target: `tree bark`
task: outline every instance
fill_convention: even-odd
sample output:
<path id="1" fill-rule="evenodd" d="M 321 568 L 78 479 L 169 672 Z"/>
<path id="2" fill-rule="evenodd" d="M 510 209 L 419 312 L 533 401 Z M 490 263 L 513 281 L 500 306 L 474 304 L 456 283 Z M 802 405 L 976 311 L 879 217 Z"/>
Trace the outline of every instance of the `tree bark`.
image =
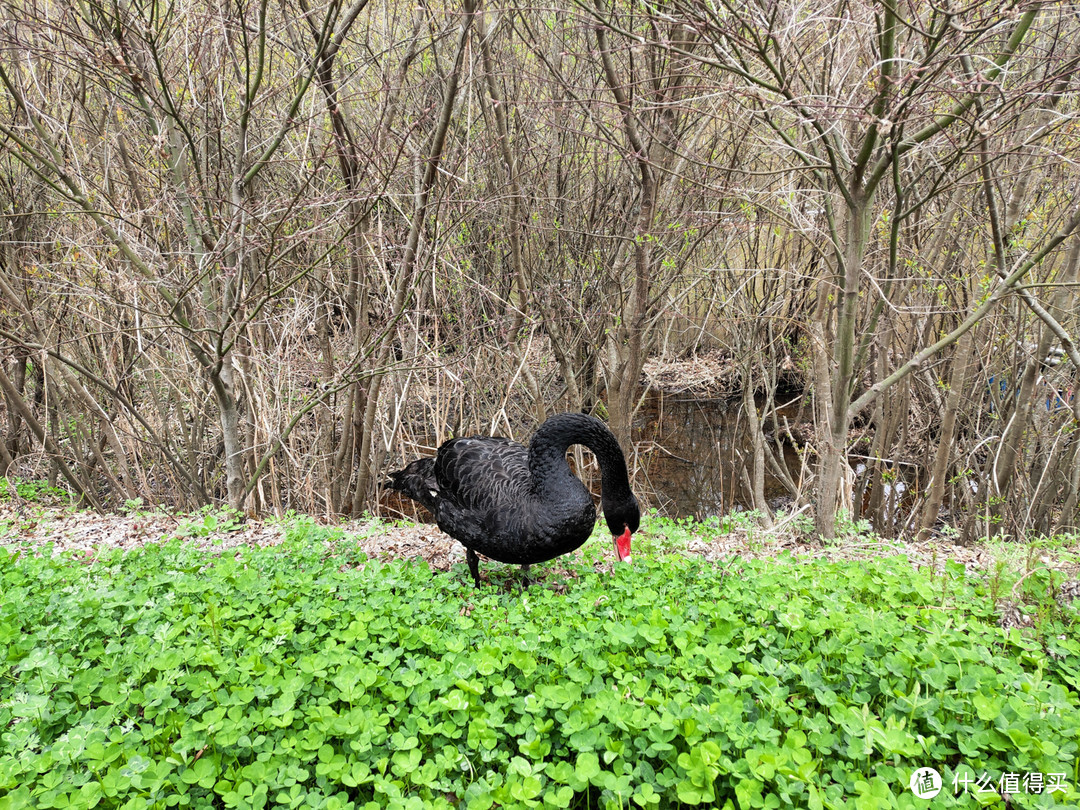
<path id="1" fill-rule="evenodd" d="M 950 452 L 954 443 L 957 417 L 967 391 L 969 368 L 974 346 L 974 331 L 967 333 L 958 340 L 955 354 L 952 364 L 948 390 L 938 440 L 930 473 L 931 477 L 926 503 L 923 507 L 918 537 L 921 541 L 927 539 L 939 516 L 948 479 Z"/>
<path id="2" fill-rule="evenodd" d="M 824 369 L 829 369 L 827 421 L 819 422 L 818 430 L 827 436 L 820 449 L 819 476 L 816 495 L 815 528 L 820 535 L 827 538 L 835 536 L 837 515 L 840 510 L 851 510 L 852 504 L 841 502 L 841 484 L 844 478 L 851 399 L 854 381 L 854 355 L 860 278 L 868 234 L 868 219 L 872 197 L 860 191 L 850 193 L 845 219 L 842 271 L 842 290 L 835 336 L 833 340 L 831 362 L 819 364 L 818 386 L 825 384 L 827 379 Z M 814 396 L 825 395 L 819 387 Z M 821 345 L 817 351 L 826 351 L 829 347 Z"/>

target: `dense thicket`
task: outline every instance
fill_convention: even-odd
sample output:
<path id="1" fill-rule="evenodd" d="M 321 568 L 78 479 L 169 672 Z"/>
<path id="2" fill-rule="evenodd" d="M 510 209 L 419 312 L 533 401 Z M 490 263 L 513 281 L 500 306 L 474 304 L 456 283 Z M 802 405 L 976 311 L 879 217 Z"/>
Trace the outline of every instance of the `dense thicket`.
<path id="1" fill-rule="evenodd" d="M 902 465 L 922 472 L 908 530 L 935 527 L 943 513 L 966 534 L 1069 530 L 1076 524 L 1080 481 L 1074 291 L 1077 278 L 1077 69 L 1080 20 L 1066 3 L 944 4 L 866 0 L 816 7 L 788 1 L 639 3 L 463 4 L 356 2 L 27 2 L 5 5 L 0 30 L 0 322 L 3 437 L 0 473 L 50 472 L 90 502 L 108 507 L 136 497 L 186 508 L 215 500 L 243 509 L 345 514 L 376 508 L 382 468 L 454 431 L 526 433 L 550 409 L 599 409 L 630 448 L 646 359 L 712 350 L 733 359 L 753 446 L 744 463 L 753 502 L 768 515 L 761 480 L 772 469 L 813 509 L 824 534 L 852 496 L 851 452 L 868 459 L 855 503 L 895 530 L 884 487 Z M 798 378 L 813 431 L 803 447 L 807 474 L 783 469 L 786 431 L 773 397 L 779 377 Z"/>

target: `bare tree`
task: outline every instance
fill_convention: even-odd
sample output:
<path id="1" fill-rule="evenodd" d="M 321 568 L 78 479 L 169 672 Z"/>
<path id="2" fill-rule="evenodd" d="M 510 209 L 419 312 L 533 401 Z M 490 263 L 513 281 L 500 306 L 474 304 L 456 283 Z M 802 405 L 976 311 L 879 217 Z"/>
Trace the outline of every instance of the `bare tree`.
<path id="1" fill-rule="evenodd" d="M 1075 58 L 1053 22 L 1038 30 L 1040 6 L 1026 7 L 1004 18 L 992 4 L 978 4 L 954 11 L 882 1 L 838 6 L 832 15 L 802 17 L 794 6 L 773 3 L 744 6 L 675 3 L 670 15 L 696 32 L 703 46 L 697 52 L 669 45 L 675 52 L 694 58 L 734 82 L 775 145 L 820 193 L 827 216 L 827 240 L 819 244 L 831 271 L 816 285 L 816 306 L 808 328 L 812 344 L 820 460 L 816 493 L 817 531 L 828 537 L 834 533 L 851 419 L 972 326 L 1073 231 L 1075 220 L 1067 216 L 1058 234 L 1046 240 L 1037 255 L 1004 273 L 987 306 L 979 306 L 954 331 L 860 392 L 865 350 L 880 337 L 877 326 L 881 308 L 867 314 L 860 302 L 893 289 L 888 277 L 869 287 L 874 228 L 891 208 L 890 195 L 903 199 L 898 216 L 921 210 L 957 180 L 958 162 L 976 151 L 980 131 L 1017 121 L 1034 102 L 1035 88 L 1048 88 Z M 1038 70 L 1024 64 L 1023 45 L 1038 39 Z M 895 256 L 901 233 L 894 227 L 886 242 Z"/>

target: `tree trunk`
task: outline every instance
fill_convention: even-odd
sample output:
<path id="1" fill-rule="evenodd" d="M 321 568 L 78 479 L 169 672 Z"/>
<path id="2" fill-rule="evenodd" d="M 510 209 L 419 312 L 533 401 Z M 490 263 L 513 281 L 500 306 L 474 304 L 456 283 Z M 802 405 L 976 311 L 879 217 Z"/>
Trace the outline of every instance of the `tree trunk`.
<path id="1" fill-rule="evenodd" d="M 835 334 L 832 347 L 825 345 L 823 325 L 817 332 L 821 342 L 814 348 L 822 354 L 831 348 L 831 363 L 823 355 L 818 359 L 815 396 L 828 396 L 828 407 L 818 409 L 818 433 L 821 438 L 818 484 L 815 499 L 816 504 L 815 529 L 821 537 L 830 538 L 836 535 L 836 518 L 839 510 L 850 510 L 851 504 L 841 502 L 841 489 L 847 444 L 850 406 L 855 373 L 854 357 L 859 285 L 868 233 L 868 217 L 871 199 L 858 190 L 851 195 L 846 212 L 842 265 L 843 286 Z"/>
<path id="2" fill-rule="evenodd" d="M 957 417 L 967 389 L 967 381 L 974 344 L 974 329 L 964 334 L 959 340 L 953 361 L 938 442 L 931 470 L 931 478 L 926 503 L 923 508 L 918 538 L 923 541 L 928 537 L 939 516 L 948 477 L 950 453 L 955 437 Z"/>
<path id="3" fill-rule="evenodd" d="M 232 365 L 229 359 L 225 357 L 219 369 L 210 369 L 209 376 L 218 409 L 224 445 L 227 501 L 230 507 L 238 511 L 243 511 L 245 487 L 244 464 L 244 449 L 240 434 L 240 419 L 235 394 Z"/>
<path id="4" fill-rule="evenodd" d="M 755 400 L 751 369 L 748 365 L 744 370 L 743 393 L 743 409 L 748 421 L 748 429 L 752 444 L 752 470 L 750 476 L 752 502 L 755 510 L 761 513 L 763 524 L 767 527 L 772 525 L 772 514 L 765 497 L 765 438 L 761 428 L 761 423 Z"/>

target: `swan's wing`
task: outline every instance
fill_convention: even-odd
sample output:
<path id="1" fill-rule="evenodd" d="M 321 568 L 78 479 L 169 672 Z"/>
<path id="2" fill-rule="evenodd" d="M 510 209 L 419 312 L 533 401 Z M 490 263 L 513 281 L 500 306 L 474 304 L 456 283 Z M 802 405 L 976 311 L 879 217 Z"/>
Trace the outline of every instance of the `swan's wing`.
<path id="1" fill-rule="evenodd" d="M 528 451 L 523 445 L 503 437 L 469 437 L 449 440 L 440 447 L 435 462 L 434 474 L 441 495 L 461 508 L 479 514 L 497 513 L 520 506 L 528 488 Z"/>

